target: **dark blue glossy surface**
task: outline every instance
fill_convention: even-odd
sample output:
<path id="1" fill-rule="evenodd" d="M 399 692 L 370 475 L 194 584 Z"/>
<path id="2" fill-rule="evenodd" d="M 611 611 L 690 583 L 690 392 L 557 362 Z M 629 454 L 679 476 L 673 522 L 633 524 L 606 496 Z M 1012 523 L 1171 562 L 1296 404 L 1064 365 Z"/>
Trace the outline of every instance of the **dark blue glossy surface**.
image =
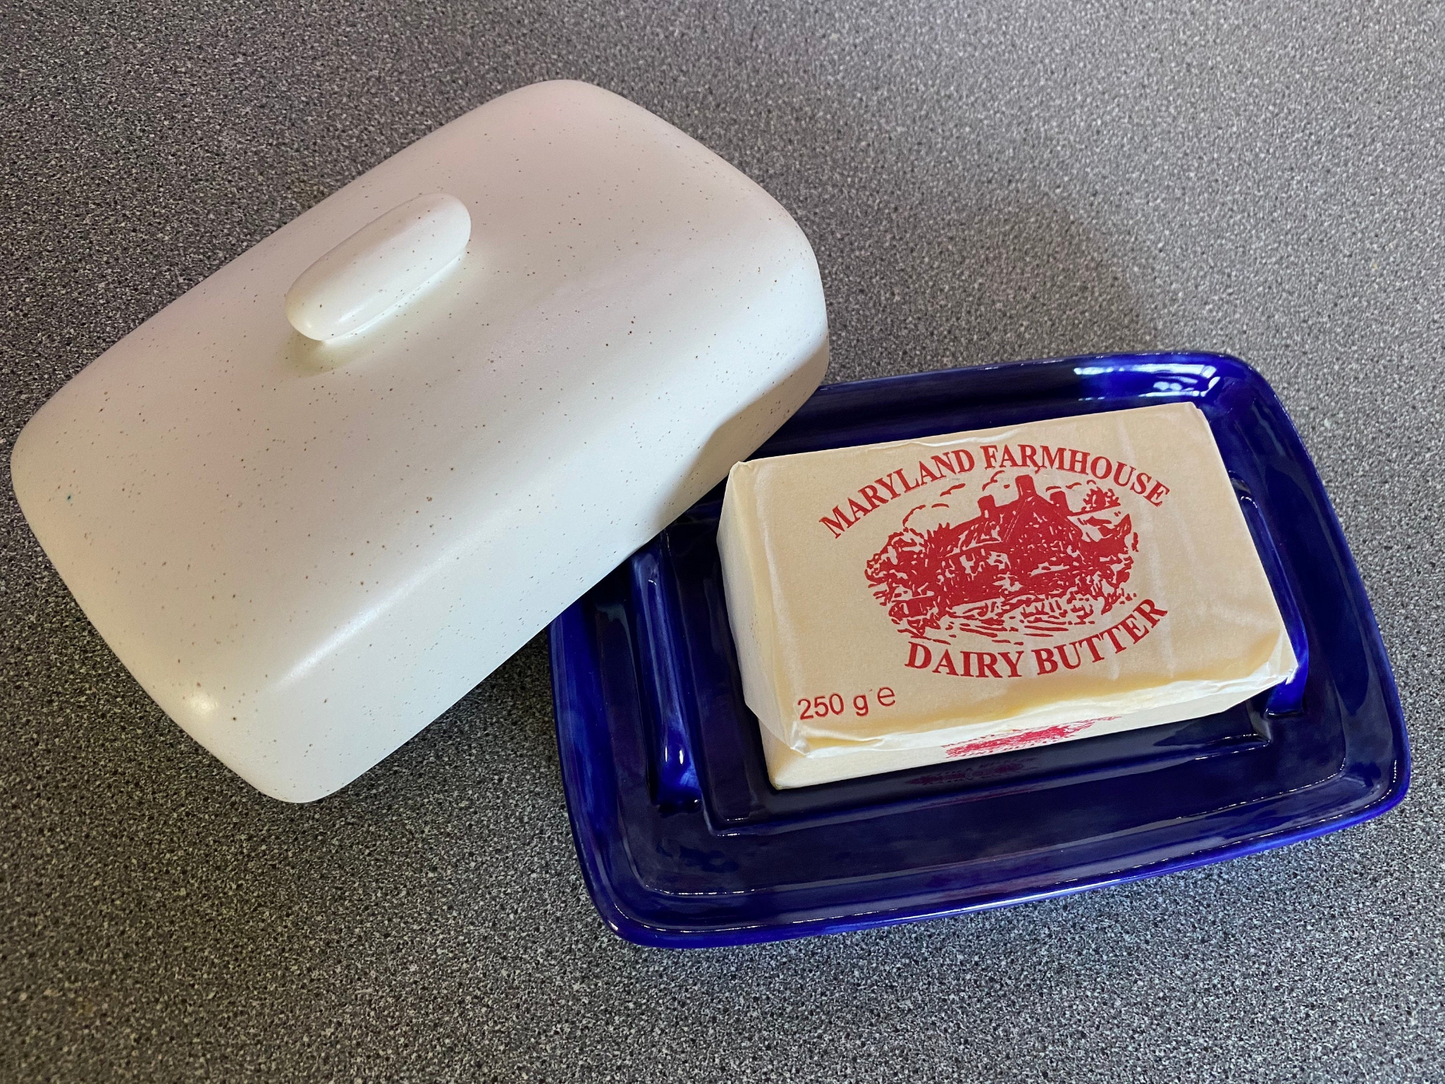
<path id="1" fill-rule="evenodd" d="M 1362 585 L 1320 481 L 1281 405 L 1261 376 L 1235 359 L 1210 354 L 1095 357 L 946 371 L 821 388 L 757 455 L 762 456 L 881 441 L 1178 400 L 1193 400 L 1209 419 L 1302 660 L 1294 680 L 1226 713 L 1160 727 L 791 791 L 774 791 L 767 781 L 755 720 L 742 699 L 722 594 L 715 536 L 721 486 L 553 622 L 550 638 L 561 767 L 578 853 L 593 900 L 612 929 L 638 943 L 681 947 L 731 944 L 866 927 L 1007 904 L 1165 873 L 1289 843 L 1377 816 L 1401 800 L 1408 782 L 1408 747 L 1394 681 Z"/>

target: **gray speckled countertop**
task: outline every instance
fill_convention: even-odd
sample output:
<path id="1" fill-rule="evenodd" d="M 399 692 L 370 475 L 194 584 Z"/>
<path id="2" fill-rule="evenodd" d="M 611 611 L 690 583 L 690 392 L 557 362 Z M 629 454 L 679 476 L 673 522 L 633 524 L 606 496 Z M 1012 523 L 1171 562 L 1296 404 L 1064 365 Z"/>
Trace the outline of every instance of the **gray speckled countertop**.
<path id="1" fill-rule="evenodd" d="M 560 789 L 544 645 L 536 640 L 418 738 L 342 793 L 304 808 L 261 798 L 165 720 L 88 625 L 25 527 L 7 485 L 0 502 L 0 1081 L 185 1080 L 1150 1081 L 1445 1080 L 1445 680 L 1445 560 L 1445 8 L 1420 2 L 1336 10 L 1299 4 L 946 4 L 936 0 L 712 5 L 346 1 L 213 10 L 180 0 L 139 15 L 73 3 L 0 10 L 0 453 L 42 401 L 104 348 L 249 245 L 411 140 L 495 94 L 544 77 L 580 77 L 622 93 L 694 134 L 775 193 L 814 241 L 829 294 L 835 380 L 953 365 L 1101 350 L 1186 347 L 1233 351 L 1263 370 L 1292 413 L 1336 503 L 1391 651 L 1413 739 L 1416 779 L 1405 803 L 1383 819 L 1309 843 L 1163 879 L 988 914 L 739 950 L 680 953 L 639 949 L 613 937 L 594 915 L 577 869 Z"/>

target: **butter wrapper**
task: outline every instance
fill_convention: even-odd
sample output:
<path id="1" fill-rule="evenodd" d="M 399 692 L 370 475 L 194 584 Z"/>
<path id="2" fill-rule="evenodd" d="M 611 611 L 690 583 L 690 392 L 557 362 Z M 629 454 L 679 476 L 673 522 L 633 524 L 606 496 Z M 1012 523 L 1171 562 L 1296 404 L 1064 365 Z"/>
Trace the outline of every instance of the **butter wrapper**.
<path id="1" fill-rule="evenodd" d="M 1226 709 L 1288 678 L 1297 665 L 1285 626 L 1206 419 L 1193 404 L 1176 403 L 964 433 L 741 462 L 729 474 L 719 531 L 726 597 L 747 703 L 757 716 L 773 785 L 793 787 L 1176 721 Z"/>

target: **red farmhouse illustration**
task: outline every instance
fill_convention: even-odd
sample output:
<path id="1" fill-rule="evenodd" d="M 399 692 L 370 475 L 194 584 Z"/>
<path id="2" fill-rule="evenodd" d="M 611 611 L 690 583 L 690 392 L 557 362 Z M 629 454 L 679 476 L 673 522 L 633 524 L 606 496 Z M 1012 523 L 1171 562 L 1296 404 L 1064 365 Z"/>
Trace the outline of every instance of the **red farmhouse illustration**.
<path id="1" fill-rule="evenodd" d="M 942 524 L 924 532 L 907 527 L 893 534 L 868 564 L 865 575 L 893 622 L 912 636 L 938 638 L 938 633 L 971 632 L 1005 644 L 1018 642 L 1021 635 L 1046 636 L 1091 623 L 1128 597 L 1124 591 L 1137 542 L 1129 517 L 1120 513 L 1118 497 L 1096 484 L 1087 490 L 1078 509 L 1071 508 L 1066 490 L 1056 489 L 1047 498 L 1037 492 L 1032 475 L 1015 477 L 1016 499 L 1001 505 L 988 493 L 978 499 L 978 516 L 959 524 Z"/>

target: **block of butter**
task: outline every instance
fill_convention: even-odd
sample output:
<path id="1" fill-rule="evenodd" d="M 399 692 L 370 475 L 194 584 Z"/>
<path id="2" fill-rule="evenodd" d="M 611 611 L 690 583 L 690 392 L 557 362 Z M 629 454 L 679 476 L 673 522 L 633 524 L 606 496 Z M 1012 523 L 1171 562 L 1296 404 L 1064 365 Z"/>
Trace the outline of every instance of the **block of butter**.
<path id="1" fill-rule="evenodd" d="M 1288 678 L 1296 664 L 1287 631 L 1206 419 L 1193 404 L 1175 403 L 904 441 L 755 460 L 732 468 L 718 530 L 727 602 L 748 705 L 759 719 L 770 779 L 783 789 L 1176 721 L 1224 710 Z"/>

